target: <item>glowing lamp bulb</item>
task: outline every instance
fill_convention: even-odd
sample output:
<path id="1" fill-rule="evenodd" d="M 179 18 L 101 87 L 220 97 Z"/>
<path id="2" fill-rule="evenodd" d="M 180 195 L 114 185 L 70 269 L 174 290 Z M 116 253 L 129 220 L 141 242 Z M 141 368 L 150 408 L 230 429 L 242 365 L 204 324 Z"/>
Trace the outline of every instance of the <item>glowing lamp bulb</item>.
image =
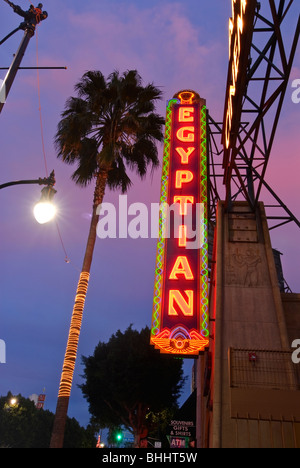
<path id="1" fill-rule="evenodd" d="M 44 224 L 48 222 L 53 219 L 56 213 L 56 209 L 54 205 L 52 203 L 48 202 L 40 202 L 35 205 L 34 210 L 34 214 L 36 221 L 40 224 Z"/>
<path id="2" fill-rule="evenodd" d="M 57 191 L 52 188 L 54 187 L 50 185 L 42 189 L 40 201 L 35 205 L 34 210 L 34 215 L 37 222 L 41 224 L 44 224 L 48 222 L 53 219 L 56 213 L 56 209 L 52 202 L 53 197 Z"/>

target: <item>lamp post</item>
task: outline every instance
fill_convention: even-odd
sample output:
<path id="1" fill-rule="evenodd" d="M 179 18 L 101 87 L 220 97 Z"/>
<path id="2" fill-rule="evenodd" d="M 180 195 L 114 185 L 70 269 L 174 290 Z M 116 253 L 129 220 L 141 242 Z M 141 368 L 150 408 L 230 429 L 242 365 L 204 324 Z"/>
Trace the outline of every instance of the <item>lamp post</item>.
<path id="1" fill-rule="evenodd" d="M 10 68 L 0 88 L 0 114 L 4 106 L 5 102 L 23 58 L 28 45 L 31 38 L 34 36 L 37 24 L 44 20 L 48 17 L 48 13 L 41 10 L 44 5 L 40 4 L 36 8 L 31 4 L 28 11 L 24 11 L 17 5 L 8 0 L 5 0 L 13 9 L 15 13 L 24 18 L 24 21 L 13 31 L 4 38 L 0 43 L 0 45 L 8 39 L 12 35 L 19 30 L 24 30 L 24 35 Z"/>
<path id="2" fill-rule="evenodd" d="M 43 178 L 27 180 L 12 181 L 0 185 L 0 189 L 16 185 L 23 185 L 32 184 L 45 185 L 41 192 L 41 198 L 39 202 L 35 205 L 34 210 L 34 215 L 36 220 L 41 224 L 43 224 L 51 220 L 55 215 L 56 211 L 55 207 L 52 202 L 52 200 L 56 192 L 56 191 L 53 187 L 55 184 L 55 175 L 53 170 L 48 178 Z"/>

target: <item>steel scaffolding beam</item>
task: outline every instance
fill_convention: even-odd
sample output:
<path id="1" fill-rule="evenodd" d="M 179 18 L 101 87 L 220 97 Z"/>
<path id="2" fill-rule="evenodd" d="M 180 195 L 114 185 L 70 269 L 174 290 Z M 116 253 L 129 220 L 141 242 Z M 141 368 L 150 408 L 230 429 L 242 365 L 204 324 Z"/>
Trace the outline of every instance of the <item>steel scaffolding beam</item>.
<path id="1" fill-rule="evenodd" d="M 215 121 L 210 115 L 208 119 L 208 143 L 210 186 L 210 219 L 214 221 L 217 201 L 221 199 L 226 200 L 226 209 L 230 210 L 231 203 L 240 199 L 247 200 L 251 212 L 256 210 L 263 187 L 269 192 L 274 202 L 266 206 L 271 229 L 293 221 L 300 228 L 300 222 L 266 181 L 266 174 L 283 105 L 300 34 L 300 14 L 296 20 L 296 25 L 291 46 L 287 44 L 283 26 L 294 0 L 279 0 L 277 7 L 274 0 L 268 0 L 263 6 L 265 11 L 257 1 L 254 17 L 253 35 L 249 34 L 251 38 L 251 45 L 246 47 L 250 52 L 246 73 L 246 78 L 236 93 L 243 95 L 241 113 L 238 112 L 233 127 L 238 129 L 231 140 L 235 143 L 227 150 L 224 143 L 225 115 L 222 123 Z M 229 86 L 231 71 L 229 66 L 228 81 Z M 276 215 L 271 212 L 277 207 Z M 290 29 L 287 34 L 292 35 Z"/>

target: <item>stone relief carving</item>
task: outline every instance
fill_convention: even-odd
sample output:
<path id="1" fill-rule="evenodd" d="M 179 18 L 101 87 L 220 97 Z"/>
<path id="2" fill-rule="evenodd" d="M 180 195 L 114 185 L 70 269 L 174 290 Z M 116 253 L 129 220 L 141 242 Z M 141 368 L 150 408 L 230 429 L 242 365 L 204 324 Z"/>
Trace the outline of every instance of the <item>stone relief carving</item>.
<path id="1" fill-rule="evenodd" d="M 248 248 L 244 253 L 240 253 L 238 248 L 235 253 L 227 256 L 226 261 L 226 285 L 236 285 L 248 287 L 256 287 L 260 285 L 261 281 L 261 273 L 258 265 L 262 262 L 261 255 L 260 257 L 259 252 L 252 248 Z"/>

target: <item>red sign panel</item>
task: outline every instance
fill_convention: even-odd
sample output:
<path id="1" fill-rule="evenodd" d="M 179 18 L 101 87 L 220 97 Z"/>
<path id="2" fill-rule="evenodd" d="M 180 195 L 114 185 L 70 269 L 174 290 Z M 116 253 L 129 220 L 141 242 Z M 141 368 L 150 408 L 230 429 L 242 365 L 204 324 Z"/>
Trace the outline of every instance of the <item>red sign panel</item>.
<path id="1" fill-rule="evenodd" d="M 45 394 L 41 394 L 38 396 L 38 400 L 36 406 L 38 409 L 42 409 L 44 408 L 45 398 L 46 400 L 46 396 Z"/>
<path id="2" fill-rule="evenodd" d="M 167 111 L 166 134 L 162 183 L 160 230 L 158 244 L 151 343 L 163 353 L 187 355 L 199 354 L 208 344 L 207 313 L 208 306 L 207 293 L 207 246 L 206 195 L 207 178 L 206 169 L 206 110 L 205 103 L 195 92 L 185 91 L 178 94 L 176 99 L 170 100 Z"/>

